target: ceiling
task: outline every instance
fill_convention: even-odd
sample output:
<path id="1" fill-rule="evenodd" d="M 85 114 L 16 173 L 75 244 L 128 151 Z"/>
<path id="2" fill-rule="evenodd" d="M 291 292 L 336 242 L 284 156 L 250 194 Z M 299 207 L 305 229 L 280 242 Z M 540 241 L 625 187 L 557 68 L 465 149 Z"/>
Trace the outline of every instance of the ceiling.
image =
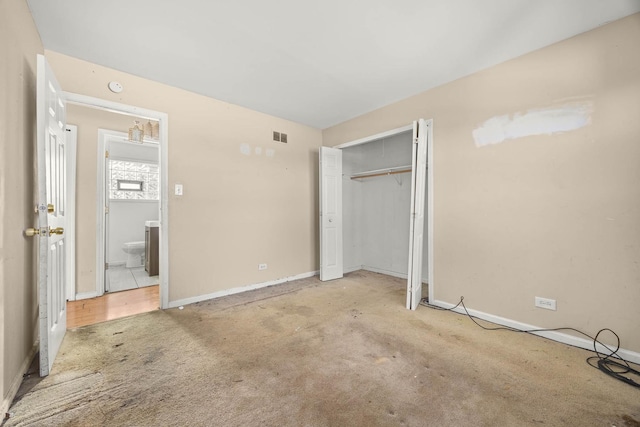
<path id="1" fill-rule="evenodd" d="M 640 0 L 286 0 L 27 0 L 45 48 L 88 61 L 259 111 L 322 129 L 477 71 L 640 11 Z"/>

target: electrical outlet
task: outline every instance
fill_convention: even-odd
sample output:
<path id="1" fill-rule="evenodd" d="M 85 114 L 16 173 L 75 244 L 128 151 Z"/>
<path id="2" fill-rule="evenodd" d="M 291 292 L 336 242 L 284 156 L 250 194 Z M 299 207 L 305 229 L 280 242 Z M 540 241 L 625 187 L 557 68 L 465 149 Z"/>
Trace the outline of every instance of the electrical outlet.
<path id="1" fill-rule="evenodd" d="M 546 309 L 556 311 L 556 300 L 545 298 L 539 297 L 535 297 L 535 306 L 537 307 Z"/>
<path id="2" fill-rule="evenodd" d="M 261 270 L 266 270 L 267 268 L 267 264 L 265 263 L 263 264 L 259 264 L 258 269 Z"/>

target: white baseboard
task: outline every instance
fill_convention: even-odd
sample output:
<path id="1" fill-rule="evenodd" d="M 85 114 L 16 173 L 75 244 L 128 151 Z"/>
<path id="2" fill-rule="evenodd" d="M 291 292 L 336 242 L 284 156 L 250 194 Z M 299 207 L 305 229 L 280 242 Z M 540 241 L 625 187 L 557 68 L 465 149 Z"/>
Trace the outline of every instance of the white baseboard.
<path id="1" fill-rule="evenodd" d="M 109 263 L 108 261 L 109 267 L 110 268 L 121 267 L 126 266 L 126 261 L 110 261 Z"/>
<path id="2" fill-rule="evenodd" d="M 363 270 L 383 274 L 402 279 L 407 279 L 408 277 L 407 273 L 402 273 L 379 268 L 365 265 L 357 265 L 359 266 L 354 266 L 344 269 L 345 274 L 353 272 L 359 270 Z M 428 283 L 427 278 L 423 278 L 423 284 Z"/>
<path id="3" fill-rule="evenodd" d="M 363 265 L 361 269 L 372 272 L 377 273 L 383 274 L 402 279 L 407 279 L 407 276 L 408 277 L 406 273 L 401 273 L 383 269 L 378 268 L 365 265 Z"/>
<path id="4" fill-rule="evenodd" d="M 364 267 L 361 265 L 356 265 L 358 266 L 354 266 L 343 268 L 343 274 L 347 274 L 356 271 L 360 270 Z"/>
<path id="5" fill-rule="evenodd" d="M 212 299 L 239 293 L 258 289 L 266 287 L 280 284 L 296 280 L 312 277 L 319 274 L 319 271 L 313 271 L 283 278 L 245 286 L 232 288 L 204 295 L 197 296 L 169 302 L 168 308 L 173 308 Z"/>
<path id="6" fill-rule="evenodd" d="M 98 296 L 96 291 L 93 291 L 89 292 L 77 293 L 75 298 L 77 299 L 75 300 L 80 300 L 94 298 Z"/>
<path id="7" fill-rule="evenodd" d="M 39 348 L 39 341 L 36 341 L 21 365 L 10 385 L 7 394 L 3 399 L 1 408 L 0 409 L 0 414 L 3 418 L 9 411 L 11 405 L 22 383 L 24 376 Z"/>
<path id="8" fill-rule="evenodd" d="M 547 331 L 543 332 L 532 332 L 532 334 L 538 335 L 558 342 L 593 351 L 593 341 L 557 331 Z M 520 330 L 543 329 L 543 328 L 494 315 L 471 309 L 467 309 L 472 316 L 501 325 Z M 640 353 L 624 349 L 619 349 L 617 354 L 624 359 L 633 363 L 640 364 Z M 429 303 L 442 308 L 450 309 L 456 305 L 454 304 L 436 300 Z M 466 315 L 462 306 L 450 311 Z M 597 347 L 600 352 L 604 354 L 608 354 L 608 350 L 598 344 Z"/>
<path id="9" fill-rule="evenodd" d="M 403 279 L 407 279 L 407 274 L 400 273 L 392 271 L 369 266 L 365 265 L 357 265 L 355 266 L 351 266 L 343 269 L 343 274 L 347 274 L 355 271 L 362 270 L 383 274 Z"/>

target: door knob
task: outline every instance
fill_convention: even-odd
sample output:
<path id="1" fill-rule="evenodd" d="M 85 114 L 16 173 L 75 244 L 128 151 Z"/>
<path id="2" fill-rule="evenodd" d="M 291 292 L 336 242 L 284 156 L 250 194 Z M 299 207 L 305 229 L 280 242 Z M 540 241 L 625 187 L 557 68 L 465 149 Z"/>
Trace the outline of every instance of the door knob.
<path id="1" fill-rule="evenodd" d="M 39 235 L 41 234 L 41 230 L 37 228 L 27 228 L 24 233 L 28 237 L 34 237 L 35 235 Z M 50 228 L 49 231 L 49 235 L 53 235 L 56 234 L 61 235 L 64 233 L 64 229 L 62 227 L 59 227 L 55 228 Z M 45 231 L 44 235 L 46 236 L 46 228 Z"/>
<path id="2" fill-rule="evenodd" d="M 28 237 L 32 237 L 40 234 L 40 229 L 36 228 L 27 228 L 25 231 L 25 235 Z"/>
<path id="3" fill-rule="evenodd" d="M 55 208 L 53 204 L 47 204 L 47 212 L 49 213 L 53 213 L 55 210 Z M 39 207 L 37 204 L 34 209 L 35 213 L 37 214 L 39 211 Z M 44 210 L 44 205 L 43 208 Z"/>
<path id="4" fill-rule="evenodd" d="M 62 227 L 58 227 L 56 228 L 50 228 L 49 233 L 51 235 L 56 234 L 61 235 L 64 233 L 64 229 Z"/>

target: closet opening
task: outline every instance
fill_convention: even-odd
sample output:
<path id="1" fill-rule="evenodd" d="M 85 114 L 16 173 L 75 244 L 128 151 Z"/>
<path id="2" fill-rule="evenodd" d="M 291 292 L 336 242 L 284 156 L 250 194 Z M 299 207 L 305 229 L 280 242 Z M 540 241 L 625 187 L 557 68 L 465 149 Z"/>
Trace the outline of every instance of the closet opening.
<path id="1" fill-rule="evenodd" d="M 346 273 L 362 269 L 407 279 L 409 236 L 409 214 L 411 199 L 411 173 L 412 133 L 408 131 L 389 137 L 342 149 L 343 161 L 342 181 L 343 219 L 343 271 Z"/>
<path id="2" fill-rule="evenodd" d="M 320 206 L 321 280 L 329 280 L 341 277 L 345 273 L 361 269 L 407 279 L 407 308 L 416 309 L 421 299 L 427 295 L 421 284 L 430 284 L 428 293 L 432 292 L 432 233 L 431 200 L 432 179 L 427 179 L 428 171 L 427 165 L 432 143 L 431 121 L 420 120 L 411 125 L 331 148 L 321 146 L 320 165 Z"/>

